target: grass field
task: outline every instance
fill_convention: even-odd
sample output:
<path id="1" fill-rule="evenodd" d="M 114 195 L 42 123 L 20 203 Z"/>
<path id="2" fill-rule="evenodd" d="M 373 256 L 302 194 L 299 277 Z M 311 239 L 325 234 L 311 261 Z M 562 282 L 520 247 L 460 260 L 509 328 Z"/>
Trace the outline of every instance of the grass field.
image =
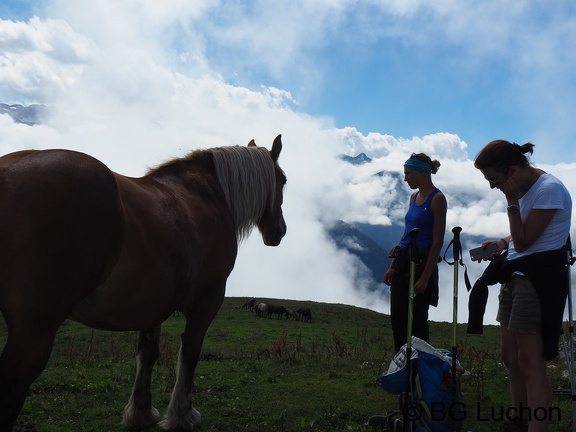
<path id="1" fill-rule="evenodd" d="M 393 354 L 389 316 L 364 309 L 345 305 L 270 299 L 257 299 L 294 308 L 310 307 L 313 314 L 312 323 L 260 318 L 242 308 L 244 299 L 227 297 L 205 340 L 202 357 L 196 372 L 194 402 L 203 417 L 201 431 L 291 431 L 366 431 L 365 423 L 370 416 L 398 409 L 398 398 L 382 390 L 374 380 L 386 371 Z M 136 334 L 96 331 L 72 322 L 66 322 L 59 332 L 51 359 L 45 371 L 32 387 L 19 421 L 20 430 L 48 432 L 59 431 L 121 431 L 122 410 L 128 399 L 135 372 Z M 465 335 L 465 325 L 458 325 L 458 347 L 461 363 L 465 370 L 461 380 L 466 410 L 463 431 L 495 432 L 509 404 L 506 373 L 499 359 L 498 328 L 487 325 L 483 335 Z M 172 317 L 163 325 L 160 359 L 153 376 L 153 401 L 162 414 L 166 408 L 176 373 L 175 364 L 184 317 Z M 550 374 L 557 393 L 550 431 L 566 432 L 571 430 L 572 405 L 569 395 L 559 393 L 570 388 L 564 363 L 550 363 Z M 431 345 L 449 349 L 452 344 L 452 324 L 431 322 Z M 0 347 L 5 343 L 6 331 L 4 322 L 0 318 Z"/>

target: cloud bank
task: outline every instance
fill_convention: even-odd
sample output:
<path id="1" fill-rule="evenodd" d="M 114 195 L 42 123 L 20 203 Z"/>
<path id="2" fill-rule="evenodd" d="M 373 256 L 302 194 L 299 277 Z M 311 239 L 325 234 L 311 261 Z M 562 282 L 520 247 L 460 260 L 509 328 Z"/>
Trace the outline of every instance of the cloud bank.
<path id="1" fill-rule="evenodd" d="M 288 177 L 284 208 L 289 233 L 278 248 L 266 248 L 255 231 L 241 246 L 235 270 L 229 280 L 228 295 L 284 298 L 352 304 L 388 313 L 386 298 L 365 288 L 355 259 L 332 244 L 324 229 L 339 220 L 384 225 L 402 225 L 407 203 L 399 201 L 403 163 L 412 152 L 424 152 L 443 163 L 434 181 L 448 197 L 447 242 L 451 237 L 451 227 L 461 226 L 465 235 L 498 238 L 508 234 L 504 199 L 498 191 L 490 191 L 487 183 L 473 166 L 469 145 L 457 135 L 445 131 L 407 139 L 379 133 L 362 134 L 352 125 L 338 129 L 330 117 L 308 114 L 300 109 L 299 101 L 285 86 L 253 85 L 250 67 L 265 74 L 268 83 L 291 81 L 302 95 L 313 94 L 325 71 L 313 67 L 314 51 L 334 37 L 339 25 L 353 26 L 345 17 L 351 1 L 306 1 L 301 9 L 289 7 L 287 2 L 255 2 L 245 5 L 236 2 L 200 1 L 96 1 L 90 3 L 58 0 L 43 3 L 42 16 L 23 21 L 0 20 L 0 102 L 41 102 L 49 105 L 53 114 L 45 124 L 31 127 L 13 122 L 9 116 L 0 114 L 0 150 L 2 154 L 22 149 L 67 148 L 89 153 L 123 175 L 141 176 L 151 167 L 199 148 L 247 143 L 252 139 L 269 148 L 275 135 L 282 133 L 284 148 L 279 160 Z M 455 13 L 466 22 L 475 21 L 451 2 L 436 2 L 432 7 L 420 2 L 367 2 L 379 11 L 385 6 L 396 13 L 399 22 L 384 29 L 365 28 L 363 38 L 393 37 L 415 39 L 417 35 L 404 33 L 401 23 L 410 18 L 421 23 L 422 8 L 445 18 L 444 38 L 464 37 L 479 51 L 493 49 L 498 44 L 474 40 L 472 30 L 458 23 Z M 432 320 L 451 320 L 453 268 L 441 264 L 441 305 L 430 312 Z M 538 165 L 558 176 L 575 193 L 574 163 Z M 354 167 L 337 158 L 338 154 L 356 155 L 362 152 L 372 158 L 372 163 Z M 460 321 L 465 321 L 467 296 L 460 278 Z M 485 266 L 468 262 L 471 279 L 478 277 Z M 491 294 L 487 322 L 494 322 L 495 293 Z M 546 154 L 547 148 L 536 146 L 535 159 Z M 294 27 L 287 23 L 311 23 L 311 16 L 318 17 L 312 25 Z M 507 39 L 507 35 L 486 34 L 486 38 Z M 371 16 L 360 14 L 355 19 L 366 22 Z M 389 260 L 382 256 L 383 273 Z M 521 5 L 511 12 L 522 14 Z M 465 250 L 476 244 L 464 244 Z"/>

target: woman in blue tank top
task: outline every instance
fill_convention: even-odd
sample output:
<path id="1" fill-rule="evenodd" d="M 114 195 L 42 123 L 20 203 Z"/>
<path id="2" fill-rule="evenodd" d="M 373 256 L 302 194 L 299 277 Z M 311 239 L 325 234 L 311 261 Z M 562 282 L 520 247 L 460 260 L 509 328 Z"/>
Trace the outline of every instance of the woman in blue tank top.
<path id="1" fill-rule="evenodd" d="M 409 207 L 405 217 L 405 232 L 391 256 L 392 263 L 384 275 L 384 283 L 390 286 L 390 312 L 395 348 L 397 352 L 407 341 L 409 274 L 408 246 L 410 241 L 408 233 L 414 228 L 419 228 L 417 243 L 419 251 L 419 262 L 416 266 L 416 274 L 414 286 L 415 295 L 413 306 L 413 335 L 429 342 L 428 311 L 430 305 L 438 306 L 438 263 L 443 242 L 446 225 L 447 202 L 445 196 L 432 182 L 431 175 L 436 173 L 441 163 L 436 160 L 432 161 L 427 155 L 422 153 L 413 155 L 404 163 L 404 180 L 411 189 L 418 189 L 410 196 Z"/>

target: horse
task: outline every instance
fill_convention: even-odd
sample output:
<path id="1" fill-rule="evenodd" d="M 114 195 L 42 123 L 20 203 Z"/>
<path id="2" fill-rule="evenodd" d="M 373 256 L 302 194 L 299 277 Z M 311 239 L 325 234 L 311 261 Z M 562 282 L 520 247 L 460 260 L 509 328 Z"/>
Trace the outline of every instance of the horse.
<path id="1" fill-rule="evenodd" d="M 255 297 L 250 299 L 246 299 L 243 305 L 243 309 L 251 311 L 253 311 L 256 303 Z"/>
<path id="2" fill-rule="evenodd" d="M 267 312 L 268 306 L 264 303 L 258 303 L 260 304 L 256 305 L 254 309 L 256 313 L 256 316 L 264 317 L 264 316 Z"/>
<path id="3" fill-rule="evenodd" d="M 298 316 L 297 312 L 292 309 L 288 308 L 286 308 L 286 310 L 285 315 L 286 319 L 291 319 L 298 320 Z"/>
<path id="4" fill-rule="evenodd" d="M 200 425 L 201 416 L 192 403 L 193 378 L 206 332 L 223 302 L 227 280 L 234 266 L 239 243 L 257 226 L 266 246 L 278 246 L 287 231 L 282 208 L 286 176 L 278 164 L 282 144 L 280 135 L 274 140 L 271 150 L 256 146 L 253 140 L 246 146 L 231 146 L 200 150 L 162 164 L 138 178 L 124 176 L 113 172 L 97 159 L 83 153 L 67 150 L 28 150 L 11 153 L 0 158 L 0 308 L 8 329 L 7 341 L 0 356 L 0 432 L 10 431 L 22 408 L 29 388 L 48 363 L 58 327 L 68 318 L 96 329 L 116 331 L 138 331 L 136 377 L 123 416 L 123 425 L 131 430 L 146 429 L 158 425 L 167 430 L 192 431 Z M 159 356 L 159 338 L 161 325 L 176 309 L 183 313 L 185 321 L 178 357 L 178 373 L 164 419 L 152 405 L 150 386 L 153 368 Z"/>
<path id="5" fill-rule="evenodd" d="M 311 322 L 312 320 L 312 314 L 310 308 L 306 308 L 302 307 L 296 310 L 300 317 L 300 320 L 306 322 Z"/>
<path id="6" fill-rule="evenodd" d="M 282 319 L 283 315 L 287 312 L 285 307 L 280 305 L 278 306 L 274 305 L 270 305 L 268 308 L 268 316 L 271 320 L 273 314 L 277 314 L 277 319 Z"/>

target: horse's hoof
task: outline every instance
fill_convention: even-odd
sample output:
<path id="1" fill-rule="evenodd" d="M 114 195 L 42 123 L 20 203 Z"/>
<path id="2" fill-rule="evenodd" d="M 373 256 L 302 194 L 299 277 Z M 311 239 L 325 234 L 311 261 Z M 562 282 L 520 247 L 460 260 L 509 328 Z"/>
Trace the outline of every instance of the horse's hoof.
<path id="1" fill-rule="evenodd" d="M 148 429 L 157 426 L 160 420 L 160 416 L 158 411 L 156 408 L 152 407 L 150 411 L 145 413 L 140 413 L 125 411 L 122 423 L 126 428 L 132 431 L 139 431 L 143 429 Z"/>
<path id="2" fill-rule="evenodd" d="M 163 420 L 159 423 L 159 426 L 168 431 L 179 432 L 191 432 L 195 430 L 200 426 L 201 422 L 201 414 L 194 408 L 192 408 L 189 414 L 186 418 L 182 419 L 174 418 L 167 418 Z"/>
<path id="3" fill-rule="evenodd" d="M 191 416 L 192 422 L 195 426 L 199 426 L 201 422 L 201 415 L 199 411 L 194 408 L 192 408 L 192 411 Z"/>

